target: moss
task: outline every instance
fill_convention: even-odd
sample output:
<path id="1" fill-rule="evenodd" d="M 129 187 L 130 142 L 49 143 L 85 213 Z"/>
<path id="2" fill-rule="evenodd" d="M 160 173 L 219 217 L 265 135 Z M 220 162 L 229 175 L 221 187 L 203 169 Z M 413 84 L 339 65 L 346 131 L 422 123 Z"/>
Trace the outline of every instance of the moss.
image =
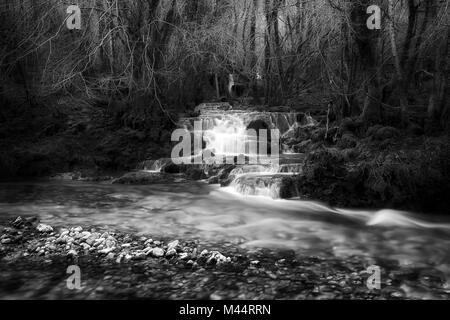
<path id="1" fill-rule="evenodd" d="M 417 211 L 446 213 L 450 204 L 450 151 L 450 142 L 448 137 L 428 138 L 406 137 L 402 139 L 390 139 L 374 144 L 371 139 L 360 140 L 357 148 L 340 150 L 335 148 L 321 148 L 309 154 L 305 163 L 304 174 L 299 180 L 299 189 L 302 194 L 336 205 L 351 207 L 387 207 Z M 380 146 L 389 141 L 385 147 Z"/>

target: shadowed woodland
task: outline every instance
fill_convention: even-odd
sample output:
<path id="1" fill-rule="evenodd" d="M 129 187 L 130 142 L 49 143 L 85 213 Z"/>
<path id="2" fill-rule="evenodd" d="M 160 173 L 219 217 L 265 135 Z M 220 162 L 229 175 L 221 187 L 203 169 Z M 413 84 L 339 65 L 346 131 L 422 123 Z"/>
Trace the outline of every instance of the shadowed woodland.
<path id="1" fill-rule="evenodd" d="M 81 0 L 76 3 L 81 8 L 81 30 L 68 30 L 66 24 L 68 3 L 56 0 L 1 0 L 0 5 L 1 20 L 0 31 L 0 111 L 1 177 L 39 176 L 82 168 L 88 171 L 132 169 L 141 161 L 170 155 L 170 136 L 179 115 L 193 113 L 195 106 L 203 102 L 227 101 L 240 106 L 286 106 L 292 111 L 306 112 L 318 118 L 323 128 L 309 136 L 295 136 L 296 144 L 313 139 L 313 145 L 305 149 L 305 144 L 297 148 L 302 152 L 320 151 L 329 154 L 329 146 L 368 146 L 362 139 L 379 134 L 383 143 L 389 138 L 386 155 L 399 148 L 397 142 L 408 152 L 414 149 L 420 160 L 408 154 L 413 166 L 428 167 L 429 159 L 438 157 L 440 177 L 444 166 L 447 174 L 448 134 L 450 127 L 449 88 L 449 0 L 391 0 L 381 1 L 315 0 L 216 0 L 212 1 L 166 0 Z M 375 4 L 381 8 L 381 29 L 371 31 L 367 26 L 367 8 Z M 378 183 L 380 175 L 389 175 L 388 180 L 397 180 L 384 169 L 376 174 L 370 169 L 368 174 Z M 370 154 L 364 160 L 385 164 L 390 162 Z M 420 150 L 429 148 L 440 154 L 429 156 Z M 405 179 L 409 174 L 389 168 Z M 381 146 L 369 144 L 369 149 L 379 151 Z M 355 148 L 354 152 L 361 156 L 366 151 Z M 400 161 L 399 170 L 405 166 Z"/>
<path id="2" fill-rule="evenodd" d="M 449 79 L 450 0 L 0 0 L 0 299 L 195 299 L 199 300 L 412 299 L 450 299 L 450 128 Z M 217 158 L 224 156 L 232 163 L 179 163 L 171 153 L 182 141 L 171 141 L 174 130 L 182 128 L 183 160 L 201 159 L 201 147 Z M 72 4 L 81 10 L 81 28 L 69 28 L 73 18 Z M 258 152 L 229 151 L 230 144 L 254 145 Z M 249 163 L 263 154 L 268 148 L 275 163 Z M 280 137 L 265 138 L 262 130 L 279 129 Z M 163 306 L 165 314 L 180 318 L 179 309 Z"/>

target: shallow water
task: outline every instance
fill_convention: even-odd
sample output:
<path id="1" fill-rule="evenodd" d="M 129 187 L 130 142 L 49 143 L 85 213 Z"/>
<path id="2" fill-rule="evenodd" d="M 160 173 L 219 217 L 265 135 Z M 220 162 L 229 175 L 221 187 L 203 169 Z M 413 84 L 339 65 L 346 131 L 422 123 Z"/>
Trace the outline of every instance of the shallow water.
<path id="1" fill-rule="evenodd" d="M 174 184 L 146 186 L 131 186 L 59 181 L 45 181 L 24 183 L 0 183 L 0 216 L 38 215 L 42 222 L 57 226 L 84 225 L 109 226 L 122 230 L 148 234 L 156 238 L 196 239 L 202 241 L 231 241 L 246 247 L 272 247 L 289 248 L 303 254 L 344 256 L 361 255 L 370 258 L 394 259 L 402 265 L 417 266 L 431 265 L 450 276 L 450 224 L 447 218 L 424 216 L 390 210 L 373 211 L 333 209 L 317 202 L 294 200 L 276 200 L 255 196 L 244 197 L 235 193 L 229 188 L 221 188 L 200 182 L 190 182 Z"/>

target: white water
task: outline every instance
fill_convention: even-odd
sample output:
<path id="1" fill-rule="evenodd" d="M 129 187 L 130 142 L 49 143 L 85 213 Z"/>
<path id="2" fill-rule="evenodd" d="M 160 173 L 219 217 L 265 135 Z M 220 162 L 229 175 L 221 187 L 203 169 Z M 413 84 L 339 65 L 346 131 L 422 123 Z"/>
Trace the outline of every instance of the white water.
<path id="1" fill-rule="evenodd" d="M 39 215 L 43 222 L 58 226 L 79 225 L 90 225 L 109 226 L 125 230 L 148 234 L 154 237 L 167 237 L 173 239 L 197 239 L 201 241 L 231 241 L 246 247 L 273 247 L 290 248 L 300 253 L 344 257 L 354 255 L 397 260 L 400 264 L 417 266 L 432 265 L 449 275 L 450 269 L 450 224 L 439 217 L 441 222 L 434 222 L 427 216 L 420 216 L 393 210 L 347 210 L 330 208 L 318 202 L 295 200 L 274 200 L 257 196 L 245 197 L 235 193 L 232 188 L 221 188 L 200 183 L 184 183 L 169 185 L 139 186 L 125 186 L 54 181 L 55 182 L 0 184 L 0 215 L 6 216 L 29 215 Z"/>
<path id="2" fill-rule="evenodd" d="M 255 155 L 245 148 L 245 143 L 254 139 L 254 137 L 248 135 L 247 128 L 252 121 L 261 120 L 267 124 L 269 130 L 278 129 L 281 135 L 288 134 L 300 126 L 309 126 L 315 123 L 311 116 L 306 116 L 303 124 L 299 124 L 297 120 L 300 114 L 296 113 L 282 113 L 254 112 L 240 111 L 236 110 L 224 113 L 209 111 L 198 118 L 185 118 L 180 120 L 180 126 L 191 132 L 195 132 L 194 127 L 194 121 L 202 121 L 202 129 L 203 138 L 206 144 L 206 148 L 216 154 L 228 156 L 244 154 L 251 156 Z M 244 142 L 244 147 L 240 144 Z"/>

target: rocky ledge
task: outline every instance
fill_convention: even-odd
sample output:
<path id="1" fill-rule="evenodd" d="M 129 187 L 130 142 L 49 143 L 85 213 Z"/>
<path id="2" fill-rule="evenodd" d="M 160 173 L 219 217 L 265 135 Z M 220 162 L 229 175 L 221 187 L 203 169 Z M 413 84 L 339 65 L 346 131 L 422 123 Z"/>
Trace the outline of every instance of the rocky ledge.
<path id="1" fill-rule="evenodd" d="M 65 298 L 92 299 L 134 299 L 138 298 L 157 299 L 408 299 L 425 298 L 450 299 L 450 291 L 442 273 L 431 267 L 424 268 L 400 267 L 397 262 L 380 259 L 374 260 L 366 257 L 354 256 L 345 259 L 329 255 L 325 257 L 299 255 L 290 250 L 246 249 L 230 243 L 209 243 L 171 239 L 157 239 L 93 227 L 56 228 L 39 222 L 34 218 L 17 218 L 12 221 L 0 221 L 0 298 L 33 298 L 42 299 Z M 366 284 L 369 275 L 366 268 L 373 264 L 380 265 L 382 272 L 381 290 L 369 290 Z M 80 268 L 81 289 L 70 290 L 67 285 L 68 267 L 76 265 Z"/>

